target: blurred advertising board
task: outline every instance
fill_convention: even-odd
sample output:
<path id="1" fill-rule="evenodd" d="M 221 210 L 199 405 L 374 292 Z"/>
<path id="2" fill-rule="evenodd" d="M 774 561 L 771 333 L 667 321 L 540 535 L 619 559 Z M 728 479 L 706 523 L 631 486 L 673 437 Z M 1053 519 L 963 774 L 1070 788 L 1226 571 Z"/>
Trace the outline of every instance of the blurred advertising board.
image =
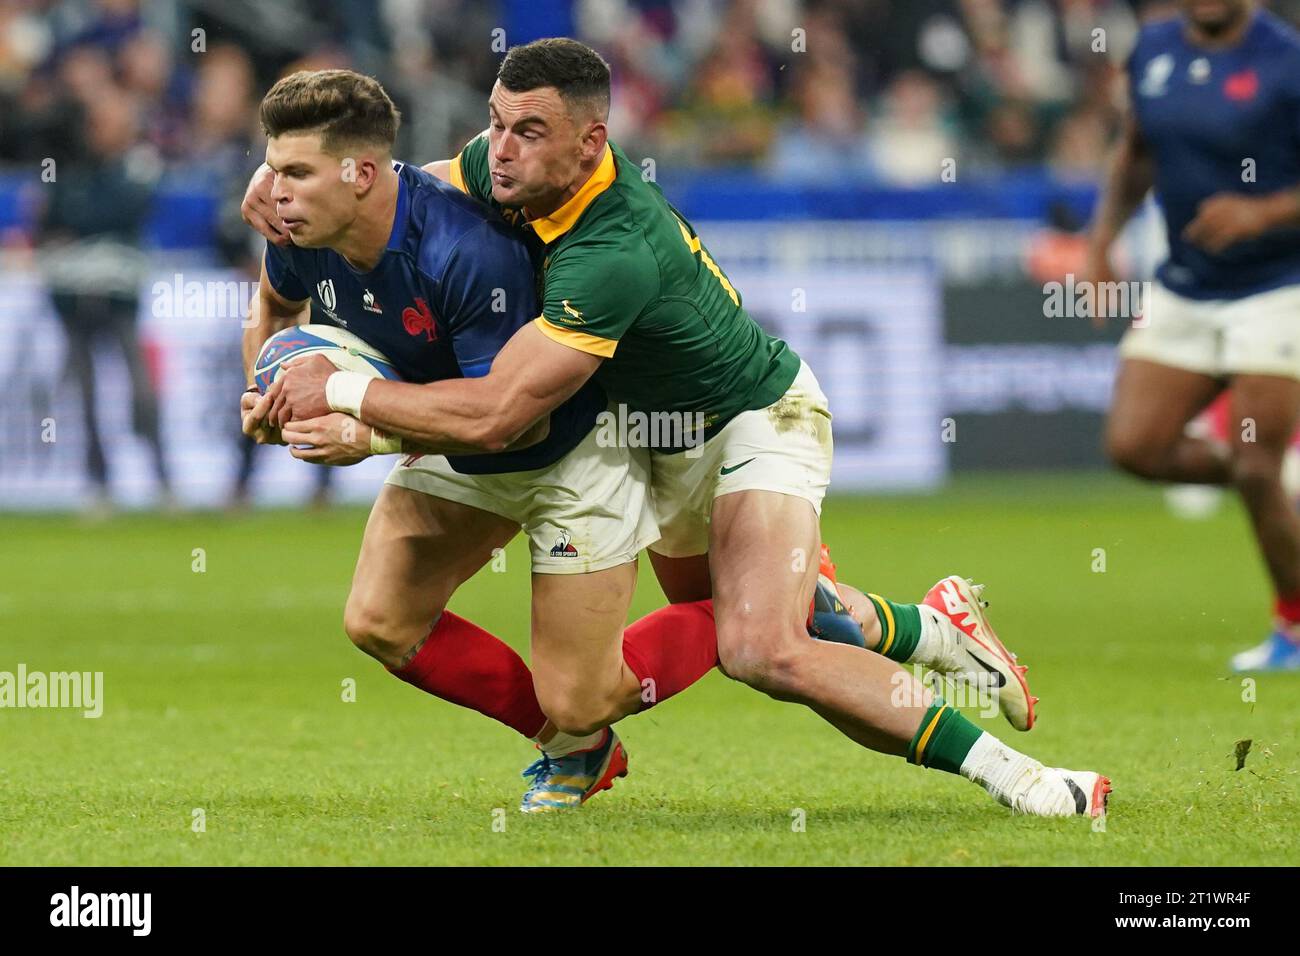
<path id="1" fill-rule="evenodd" d="M 1049 287 L 1026 280 L 946 284 L 943 290 L 944 338 L 944 410 L 954 421 L 955 440 L 949 446 L 952 469 L 1029 468 L 1050 469 L 1105 466 L 1100 439 L 1118 360 L 1115 347 L 1124 326 L 1118 319 L 1097 330 L 1089 318 L 1072 314 L 1069 282 Z"/>
<path id="2" fill-rule="evenodd" d="M 783 337 L 812 366 L 831 402 L 836 442 L 833 486 L 836 490 L 923 489 L 940 485 L 946 473 L 946 447 L 941 443 L 942 333 L 939 284 L 930 272 L 919 268 L 854 267 L 837 269 L 739 271 L 730 276 L 759 322 Z M 161 271 L 142 285 L 138 326 L 140 340 L 159 399 L 165 452 L 177 503 L 192 507 L 219 506 L 229 497 L 238 467 L 238 397 L 243 385 L 239 358 L 240 318 L 255 285 L 223 270 Z M 38 277 L 27 272 L 0 273 L 0 370 L 7 387 L 0 408 L 0 509 L 75 508 L 87 496 L 85 425 L 75 387 L 66 378 L 67 340 Z M 148 506 L 159 499 L 147 443 L 133 432 L 129 376 L 110 336 L 97 341 L 94 364 L 99 424 L 108 463 L 111 498 L 127 507 Z M 314 488 L 313 466 L 292 459 L 282 448 L 259 448 L 250 489 L 254 502 L 289 505 L 307 500 Z M 392 462 L 380 459 L 333 471 L 335 500 L 371 501 Z"/>
<path id="3" fill-rule="evenodd" d="M 931 271 L 917 267 L 887 268 L 858 266 L 835 269 L 730 270 L 728 275 L 742 295 L 745 307 L 765 328 L 784 339 L 811 366 L 830 402 L 835 445 L 832 491 L 893 490 L 923 490 L 941 485 L 947 473 L 947 450 L 941 439 L 943 414 L 941 289 Z"/>
<path id="4" fill-rule="evenodd" d="M 160 429 L 175 496 L 181 506 L 208 507 L 225 503 L 238 470 L 238 401 L 243 385 L 240 349 L 242 311 L 255 285 L 227 271 L 190 269 L 158 275 L 142 285 L 137 333 L 159 398 Z M 91 490 L 85 473 L 86 435 L 78 392 L 66 378 L 67 338 L 36 275 L 0 272 L 0 374 L 7 385 L 0 407 L 0 509 L 53 509 L 78 506 Z M 108 465 L 110 497 L 127 508 L 151 505 L 159 499 L 147 443 L 133 431 L 131 389 L 125 364 L 111 336 L 103 335 L 95 342 L 95 386 L 100 432 Z M 296 504 L 309 499 L 314 486 L 312 465 L 292 459 L 283 448 L 258 448 L 251 486 L 254 500 L 267 504 Z M 373 499 L 391 462 L 380 459 L 333 471 L 335 500 L 369 501 Z"/>

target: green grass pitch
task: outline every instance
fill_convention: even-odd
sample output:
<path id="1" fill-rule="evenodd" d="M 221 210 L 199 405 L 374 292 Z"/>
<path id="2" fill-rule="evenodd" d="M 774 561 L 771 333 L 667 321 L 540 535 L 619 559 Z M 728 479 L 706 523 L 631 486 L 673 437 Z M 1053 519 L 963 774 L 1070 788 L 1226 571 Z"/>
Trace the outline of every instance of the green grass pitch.
<path id="1" fill-rule="evenodd" d="M 1030 667 L 1031 687 L 1043 698 L 1038 728 L 1018 735 L 999 719 L 982 724 L 1048 763 L 1108 773 L 1116 784 L 1104 833 L 1084 821 L 1014 818 L 966 781 L 861 750 L 801 707 L 774 702 L 715 673 L 676 699 L 619 725 L 631 758 L 631 775 L 575 813 L 528 818 L 516 812 L 530 747 L 497 723 L 426 696 L 395 680 L 353 648 L 341 631 L 341 612 L 365 512 L 119 517 L 91 527 L 72 517 L 0 516 L 0 669 L 104 671 L 104 714 L 97 721 L 68 710 L 0 710 L 0 865 L 381 864 L 910 864 L 1271 865 L 1300 863 L 1300 675 L 1261 677 L 1251 694 L 1225 668 L 1229 654 L 1261 639 L 1267 625 L 1268 591 L 1240 509 L 1232 502 L 1209 520 L 1185 523 L 1168 515 L 1157 490 L 1109 476 L 1009 477 L 959 481 L 940 496 L 830 499 L 823 526 L 844 580 L 902 600 L 917 600 L 934 580 L 953 571 L 988 583 L 991 621 Z M 453 601 L 452 608 L 524 648 L 528 614 L 526 550 L 515 540 L 504 573 L 481 572 Z M 662 600 L 645 563 L 634 615 L 650 611 Z M 1244 769 L 1235 771 L 1234 744 L 1254 741 Z M 356 680 L 356 702 L 342 700 L 346 678 Z"/>

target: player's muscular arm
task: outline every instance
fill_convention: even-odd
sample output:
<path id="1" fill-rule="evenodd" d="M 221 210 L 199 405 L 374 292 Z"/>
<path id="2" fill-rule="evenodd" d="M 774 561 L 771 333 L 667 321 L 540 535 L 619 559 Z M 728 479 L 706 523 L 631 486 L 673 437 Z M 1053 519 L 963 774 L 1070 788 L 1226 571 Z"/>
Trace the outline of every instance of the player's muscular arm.
<path id="1" fill-rule="evenodd" d="M 1300 182 L 1271 193 L 1264 194 L 1227 190 L 1212 195 L 1198 203 L 1195 217 L 1184 227 L 1182 238 L 1213 254 L 1220 254 L 1235 244 L 1257 238 L 1272 231 L 1300 227 Z M 1293 130 L 1296 118 L 1296 102 L 1293 97 L 1291 122 Z"/>
<path id="2" fill-rule="evenodd" d="M 487 452 L 510 451 L 520 450 L 536 444 L 549 436 L 550 420 L 549 415 L 538 420 L 515 439 L 502 448 L 492 448 L 466 443 L 459 443 L 449 440 L 436 444 L 423 444 L 419 441 L 408 437 L 402 437 L 402 454 L 413 454 L 420 455 L 431 454 L 452 455 L 481 454 Z"/>
<path id="3" fill-rule="evenodd" d="M 1104 313 L 1104 305 L 1108 298 L 1097 293 L 1100 284 L 1113 282 L 1117 279 L 1110 257 L 1111 248 L 1117 236 L 1142 202 L 1154 183 L 1155 173 L 1153 159 L 1141 136 L 1135 117 L 1130 114 L 1125 118 L 1123 131 L 1111 153 L 1089 236 L 1088 248 L 1083 277 L 1087 308 L 1095 326 L 1101 327 L 1107 317 Z"/>
<path id="4" fill-rule="evenodd" d="M 1272 230 L 1300 225 L 1300 185 L 1260 196 L 1228 192 L 1221 192 L 1207 198 L 1198 205 L 1196 217 L 1183 229 L 1183 237 L 1216 255 L 1236 243 L 1252 239 Z"/>
<path id="5" fill-rule="evenodd" d="M 1111 154 L 1089 237 L 1091 258 L 1098 258 L 1109 272 L 1109 250 L 1121 230 L 1134 213 L 1154 184 L 1155 174 L 1153 160 L 1141 136 L 1135 117 L 1130 114 L 1125 120 L 1123 131 Z"/>
<path id="6" fill-rule="evenodd" d="M 271 285 L 263 261 L 257 295 L 250 304 L 250 313 L 244 325 L 242 351 L 246 382 L 251 386 L 253 379 L 253 368 L 256 358 L 267 339 L 284 328 L 307 321 L 309 317 L 309 300 L 295 302 L 280 295 Z"/>
<path id="7" fill-rule="evenodd" d="M 246 383 L 252 387 L 254 365 L 263 345 L 269 337 L 285 327 L 305 321 L 309 316 L 309 301 L 293 302 L 278 294 L 271 286 L 263 263 L 258 292 L 250 304 L 250 313 L 244 325 L 242 344 L 242 354 Z M 274 443 L 279 440 L 275 430 L 266 425 L 265 416 L 252 414 L 259 397 L 255 392 L 246 391 L 241 400 L 241 428 L 245 434 L 255 438 L 260 443 Z"/>
<path id="8" fill-rule="evenodd" d="M 1269 211 L 1268 228 L 1289 228 L 1300 227 L 1300 183 L 1262 198 L 1267 201 L 1267 207 Z"/>
<path id="9" fill-rule="evenodd" d="M 495 359 L 487 376 L 447 380 L 420 386 L 377 379 L 368 386 L 359 412 L 361 420 L 386 432 L 402 436 L 404 451 L 407 440 L 442 454 L 448 445 L 480 452 L 499 452 L 513 447 L 589 379 L 603 359 L 551 340 L 530 322 L 513 335 Z"/>

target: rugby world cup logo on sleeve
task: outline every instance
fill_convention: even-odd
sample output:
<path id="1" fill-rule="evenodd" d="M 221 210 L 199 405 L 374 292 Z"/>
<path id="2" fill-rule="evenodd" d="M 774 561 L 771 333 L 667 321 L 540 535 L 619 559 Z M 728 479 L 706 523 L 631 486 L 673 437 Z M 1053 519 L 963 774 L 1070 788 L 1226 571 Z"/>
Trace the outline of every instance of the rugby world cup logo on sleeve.
<path id="1" fill-rule="evenodd" d="M 1167 84 L 1174 69 L 1174 59 L 1172 55 L 1166 53 L 1158 56 L 1149 61 L 1143 76 L 1139 84 L 1139 94 L 1145 97 L 1154 97 L 1163 96 L 1167 91 Z"/>
<path id="2" fill-rule="evenodd" d="M 317 288 L 317 293 L 322 305 L 328 311 L 335 310 L 337 303 L 336 295 L 332 279 L 327 279 L 318 283 Z"/>

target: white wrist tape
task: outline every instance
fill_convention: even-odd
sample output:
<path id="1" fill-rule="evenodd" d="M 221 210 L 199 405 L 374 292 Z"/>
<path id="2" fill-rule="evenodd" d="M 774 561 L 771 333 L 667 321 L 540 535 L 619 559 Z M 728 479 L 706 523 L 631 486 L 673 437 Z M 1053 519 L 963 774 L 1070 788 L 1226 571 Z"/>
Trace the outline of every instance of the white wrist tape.
<path id="1" fill-rule="evenodd" d="M 402 452 L 402 436 L 390 435 L 376 428 L 371 427 L 370 448 L 372 454 L 377 455 L 396 454 Z"/>
<path id="2" fill-rule="evenodd" d="M 348 371 L 337 371 L 329 376 L 326 383 L 326 393 L 327 403 L 332 410 L 346 413 L 359 419 L 361 407 L 367 388 L 374 379 L 360 372 Z"/>

